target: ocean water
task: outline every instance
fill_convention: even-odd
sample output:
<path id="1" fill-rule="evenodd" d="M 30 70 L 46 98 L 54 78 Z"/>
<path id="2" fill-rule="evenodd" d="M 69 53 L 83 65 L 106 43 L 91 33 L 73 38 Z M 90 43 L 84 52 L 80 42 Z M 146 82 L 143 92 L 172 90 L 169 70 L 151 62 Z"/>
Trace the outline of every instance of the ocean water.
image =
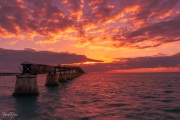
<path id="1" fill-rule="evenodd" d="M 61 83 L 60 86 L 54 87 L 48 87 L 44 86 L 45 82 L 45 75 L 39 75 L 38 80 L 39 96 L 31 97 L 13 97 L 12 94 L 14 90 L 16 77 L 12 76 L 5 77 L 0 76 L 0 119 L 5 120 L 13 119 L 18 120 L 180 120 L 180 73 L 129 73 L 125 74 L 111 73 L 88 73 L 66 83 Z M 9 116 L 6 114 L 12 114 Z"/>

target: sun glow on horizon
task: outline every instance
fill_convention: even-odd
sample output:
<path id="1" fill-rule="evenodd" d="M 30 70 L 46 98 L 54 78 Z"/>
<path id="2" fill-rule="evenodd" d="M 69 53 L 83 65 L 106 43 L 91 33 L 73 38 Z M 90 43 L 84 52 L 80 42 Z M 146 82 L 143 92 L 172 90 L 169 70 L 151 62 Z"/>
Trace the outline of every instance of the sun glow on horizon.
<path id="1" fill-rule="evenodd" d="M 160 67 L 158 68 L 144 68 L 132 69 L 122 70 L 118 70 L 106 71 L 109 73 L 142 73 L 157 72 L 180 72 L 180 68 L 178 67 L 174 67 L 168 68 L 164 67 Z"/>
<path id="2" fill-rule="evenodd" d="M 89 62 L 84 62 L 81 64 L 90 64 L 91 65 L 99 63 L 100 62 L 95 62 L 87 61 Z"/>

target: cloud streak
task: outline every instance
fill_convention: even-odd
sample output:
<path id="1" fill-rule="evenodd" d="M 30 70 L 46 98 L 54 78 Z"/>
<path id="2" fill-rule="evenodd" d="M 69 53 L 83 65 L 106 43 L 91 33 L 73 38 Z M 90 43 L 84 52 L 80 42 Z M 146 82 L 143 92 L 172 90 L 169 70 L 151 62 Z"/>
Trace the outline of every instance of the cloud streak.
<path id="1" fill-rule="evenodd" d="M 28 48 L 23 49 L 25 50 L 16 50 L 0 49 L 0 57 L 1 55 L 0 64 L 0 71 L 18 71 L 18 65 L 23 62 L 27 61 L 38 64 L 56 65 L 59 64 L 67 64 L 80 63 L 79 66 L 80 66 L 87 72 L 103 72 L 121 70 L 131 70 L 135 69 L 160 68 L 175 68 L 179 70 L 180 70 L 180 60 L 179 62 L 180 57 L 180 53 L 177 53 L 173 55 L 168 55 L 162 54 L 155 56 L 140 57 L 132 58 L 116 58 L 115 61 L 108 63 L 104 63 L 103 61 L 87 58 L 86 56 L 82 55 L 78 55 L 76 54 L 63 52 L 61 53 L 46 51 L 38 51 Z M 89 64 L 85 64 L 88 63 L 89 61 Z"/>
<path id="2" fill-rule="evenodd" d="M 129 70 L 133 69 L 150 68 L 176 68 L 180 70 L 180 60 L 179 62 L 180 57 L 180 53 L 175 54 L 170 56 L 164 56 L 166 55 L 160 56 L 154 56 L 144 57 L 130 58 L 116 59 L 118 60 L 111 63 L 100 63 L 92 65 L 82 65 L 82 68 L 84 68 L 84 70 L 94 72 L 103 72 L 117 70 Z"/>

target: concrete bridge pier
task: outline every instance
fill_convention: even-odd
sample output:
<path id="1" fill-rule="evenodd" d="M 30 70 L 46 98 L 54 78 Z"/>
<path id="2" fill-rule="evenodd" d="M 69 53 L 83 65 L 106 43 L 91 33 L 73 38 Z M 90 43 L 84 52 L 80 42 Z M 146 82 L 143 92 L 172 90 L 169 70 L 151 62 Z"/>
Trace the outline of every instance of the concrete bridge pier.
<path id="1" fill-rule="evenodd" d="M 73 75 L 71 70 L 67 70 L 69 71 L 66 71 L 62 74 L 60 74 L 59 82 L 65 82 L 69 80 L 73 79 Z"/>
<path id="2" fill-rule="evenodd" d="M 77 76 L 75 76 L 75 71 L 73 70 L 71 70 L 70 74 L 71 74 L 70 78 L 73 79 Z"/>
<path id="3" fill-rule="evenodd" d="M 72 78 L 72 74 L 70 69 L 67 73 L 67 80 L 71 80 Z"/>
<path id="4" fill-rule="evenodd" d="M 24 96 L 37 95 L 39 94 L 38 90 L 37 81 L 37 74 L 46 74 L 47 72 L 46 81 L 46 86 L 58 86 L 59 84 L 59 82 L 65 82 L 72 79 L 77 77 L 85 73 L 80 67 L 74 66 L 62 65 L 54 66 L 39 64 L 35 64 L 28 62 L 23 62 L 22 64 L 21 62 L 22 68 L 22 74 L 16 75 L 16 82 L 14 91 L 12 95 L 15 96 L 19 96 L 23 95 Z"/>
<path id="5" fill-rule="evenodd" d="M 73 71 L 73 78 L 75 78 L 79 76 L 75 68 Z"/>
<path id="6" fill-rule="evenodd" d="M 37 75 L 27 74 L 19 74 L 21 75 L 16 75 L 16 81 L 14 93 L 11 95 L 16 96 L 28 96 L 37 95 L 39 94 L 38 90 L 37 81 Z"/>
<path id="7" fill-rule="evenodd" d="M 59 84 L 59 75 L 55 73 L 48 73 L 46 76 L 46 84 L 44 85 L 49 86 L 58 86 Z"/>
<path id="8" fill-rule="evenodd" d="M 65 73 L 60 73 L 59 78 L 59 82 L 67 82 L 67 73 L 63 72 Z"/>

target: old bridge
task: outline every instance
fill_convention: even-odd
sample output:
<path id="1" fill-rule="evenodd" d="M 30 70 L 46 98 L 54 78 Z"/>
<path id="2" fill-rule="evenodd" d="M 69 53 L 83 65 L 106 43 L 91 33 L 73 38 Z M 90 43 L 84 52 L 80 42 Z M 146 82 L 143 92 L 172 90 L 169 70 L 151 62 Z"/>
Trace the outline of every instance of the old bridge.
<path id="1" fill-rule="evenodd" d="M 19 96 L 24 95 L 22 96 L 33 95 L 37 95 L 39 94 L 37 82 L 37 74 L 46 74 L 46 86 L 58 86 L 59 84 L 59 82 L 65 82 L 69 80 L 73 79 L 85 73 L 81 68 L 76 66 L 60 65 L 54 66 L 39 64 L 35 64 L 27 62 L 23 62 L 22 64 L 21 62 L 22 68 L 22 73 L 17 75 L 16 76 L 16 82 L 15 89 L 13 95 L 14 96 Z"/>

